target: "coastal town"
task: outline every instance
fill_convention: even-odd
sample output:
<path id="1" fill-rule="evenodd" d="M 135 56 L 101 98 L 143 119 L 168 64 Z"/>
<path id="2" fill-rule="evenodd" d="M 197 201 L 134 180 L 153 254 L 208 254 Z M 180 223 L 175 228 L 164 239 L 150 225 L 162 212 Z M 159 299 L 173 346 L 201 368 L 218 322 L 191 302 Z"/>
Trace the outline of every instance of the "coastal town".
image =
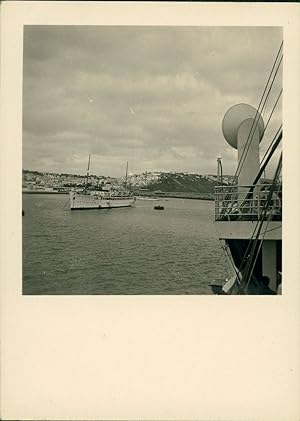
<path id="1" fill-rule="evenodd" d="M 167 195 L 174 194 L 192 197 L 199 197 L 203 198 L 203 194 L 209 198 L 213 194 L 214 188 L 217 183 L 217 175 L 203 175 L 185 172 L 144 172 L 140 174 L 132 174 L 128 175 L 127 182 L 125 177 L 118 178 L 94 175 L 92 173 L 88 178 L 88 188 L 95 190 L 100 190 L 108 187 L 120 189 L 127 184 L 127 188 L 137 194 L 158 194 Z M 71 189 L 80 190 L 86 187 L 87 178 L 86 175 L 59 173 L 53 173 L 27 170 L 23 170 L 22 183 L 22 189 L 23 193 L 68 193 Z M 231 177 L 226 175 L 223 179 L 223 183 L 228 183 Z"/>

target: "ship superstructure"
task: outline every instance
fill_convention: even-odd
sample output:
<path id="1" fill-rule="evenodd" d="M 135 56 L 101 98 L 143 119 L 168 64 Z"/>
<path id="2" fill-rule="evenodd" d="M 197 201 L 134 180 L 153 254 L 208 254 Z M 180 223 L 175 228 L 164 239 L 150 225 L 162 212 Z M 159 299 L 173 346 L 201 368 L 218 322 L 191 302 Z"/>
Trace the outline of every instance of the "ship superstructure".
<path id="1" fill-rule="evenodd" d="M 282 161 L 280 157 L 272 182 L 264 182 L 261 177 L 263 170 L 259 164 L 259 143 L 263 135 L 264 125 L 261 116 L 259 116 L 259 124 L 255 124 L 258 113 L 254 108 L 245 104 L 238 104 L 230 109 L 225 115 L 223 123 L 223 131 L 226 141 L 238 150 L 239 162 L 244 158 L 236 184 L 229 186 L 219 186 L 215 188 L 215 225 L 219 239 L 225 252 L 231 272 L 232 277 L 222 288 L 222 293 L 269 294 L 276 293 L 281 282 L 282 262 L 281 256 L 282 252 L 282 187 L 280 176 Z M 248 149 L 247 155 L 243 154 L 251 129 L 253 135 L 251 145 Z M 274 143 L 274 147 L 280 142 L 282 134 L 278 133 Z"/>
<path id="2" fill-rule="evenodd" d="M 220 285 L 211 285 L 214 293 L 221 294 L 247 294 L 251 295 L 280 294 L 282 282 L 282 182 L 281 178 L 282 162 L 282 154 L 279 150 L 282 138 L 282 124 L 278 129 L 260 163 L 260 143 L 264 136 L 268 124 L 281 95 L 281 90 L 266 125 L 263 120 L 261 113 L 267 100 L 282 59 L 281 45 L 258 109 L 246 104 L 237 104 L 231 107 L 225 114 L 222 124 L 222 130 L 225 139 L 231 147 L 237 149 L 238 157 L 238 164 L 235 176 L 231 185 L 222 185 L 222 167 L 221 158 L 217 159 L 219 185 L 215 189 L 215 227 L 229 265 L 231 277 Z M 272 158 L 278 158 L 271 179 L 266 180 L 263 176 Z"/>

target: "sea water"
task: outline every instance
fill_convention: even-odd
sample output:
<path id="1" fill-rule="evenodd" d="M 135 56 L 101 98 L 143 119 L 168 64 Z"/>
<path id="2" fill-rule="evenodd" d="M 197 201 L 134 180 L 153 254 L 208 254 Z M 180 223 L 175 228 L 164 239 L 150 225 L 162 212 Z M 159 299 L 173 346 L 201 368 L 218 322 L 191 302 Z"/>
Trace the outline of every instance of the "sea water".
<path id="1" fill-rule="evenodd" d="M 23 294 L 81 294 L 99 294 L 103 295 L 114 294 L 157 294 L 161 295 L 190 294 L 212 294 L 209 284 L 216 280 L 225 279 L 228 275 L 227 265 L 213 225 L 214 203 L 210 201 L 183 199 L 170 199 L 157 201 L 137 200 L 135 206 L 130 208 L 69 211 L 68 195 L 56 194 L 23 194 L 23 209 L 26 214 L 22 217 L 23 227 Z M 153 210 L 156 204 L 164 205 L 164 210 Z"/>

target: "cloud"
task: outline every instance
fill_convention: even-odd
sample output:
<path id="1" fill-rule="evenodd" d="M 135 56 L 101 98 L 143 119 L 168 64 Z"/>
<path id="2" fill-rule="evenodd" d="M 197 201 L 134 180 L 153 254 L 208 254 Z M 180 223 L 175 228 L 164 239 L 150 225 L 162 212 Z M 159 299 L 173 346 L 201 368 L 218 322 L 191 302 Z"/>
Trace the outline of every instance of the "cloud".
<path id="1" fill-rule="evenodd" d="M 122 27 L 72 26 L 26 26 L 24 32 L 23 132 L 23 168 L 43 170 L 81 173 L 85 170 L 88 153 L 92 153 L 92 167 L 95 173 L 116 176 L 124 174 L 123 167 L 128 159 L 131 172 L 158 170 L 188 170 L 203 173 L 215 172 L 217 157 L 222 150 L 225 156 L 228 147 L 221 134 L 221 123 L 226 110 L 235 103 L 244 102 L 257 106 L 282 37 L 281 28 L 205 27 Z M 233 171 L 236 164 L 234 154 L 228 153 L 228 168 Z M 275 94 L 281 87 L 281 74 L 274 87 Z M 280 102 L 275 117 L 276 125 L 280 119 L 281 111 Z M 275 95 L 268 103 L 269 108 L 275 100 Z"/>

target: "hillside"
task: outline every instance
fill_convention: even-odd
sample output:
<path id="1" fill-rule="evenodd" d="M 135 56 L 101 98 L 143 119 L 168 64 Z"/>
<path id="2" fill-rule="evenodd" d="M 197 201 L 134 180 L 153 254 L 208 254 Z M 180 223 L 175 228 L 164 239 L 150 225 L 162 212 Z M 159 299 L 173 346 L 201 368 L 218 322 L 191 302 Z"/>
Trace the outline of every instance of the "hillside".
<path id="1" fill-rule="evenodd" d="M 215 186 L 217 185 L 216 176 L 212 175 L 201 175 L 192 173 L 166 172 L 146 172 L 139 174 L 134 174 L 129 176 L 127 182 L 128 189 L 139 195 L 156 195 L 197 198 L 212 198 Z M 68 191 L 72 188 L 82 188 L 86 182 L 86 177 L 82 175 L 68 174 L 45 173 L 37 171 L 23 170 L 23 189 L 31 191 L 45 189 L 51 189 Z M 127 185 L 124 177 L 118 179 L 101 176 L 89 175 L 89 189 L 98 189 L 100 185 L 109 184 L 116 188 Z"/>
<path id="2" fill-rule="evenodd" d="M 150 181 L 147 187 L 148 191 L 173 192 L 198 193 L 213 193 L 214 187 L 217 183 L 209 178 L 196 174 L 172 173 L 161 173 L 158 179 L 154 181 Z"/>

